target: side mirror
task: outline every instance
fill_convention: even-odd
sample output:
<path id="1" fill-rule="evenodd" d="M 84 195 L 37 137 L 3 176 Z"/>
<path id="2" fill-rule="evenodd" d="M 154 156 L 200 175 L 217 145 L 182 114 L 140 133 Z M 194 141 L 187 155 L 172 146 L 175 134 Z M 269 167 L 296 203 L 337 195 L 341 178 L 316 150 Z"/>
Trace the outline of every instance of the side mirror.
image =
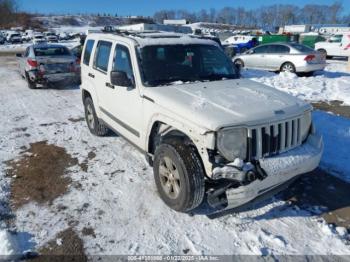
<path id="1" fill-rule="evenodd" d="M 121 71 L 112 71 L 110 75 L 111 84 L 115 86 L 132 87 L 134 87 L 134 85 L 131 79 L 130 80 L 126 73 L 127 72 Z"/>
<path id="2" fill-rule="evenodd" d="M 21 53 L 17 53 L 16 56 L 17 57 L 21 58 L 22 56 L 23 58 L 23 54 Z"/>

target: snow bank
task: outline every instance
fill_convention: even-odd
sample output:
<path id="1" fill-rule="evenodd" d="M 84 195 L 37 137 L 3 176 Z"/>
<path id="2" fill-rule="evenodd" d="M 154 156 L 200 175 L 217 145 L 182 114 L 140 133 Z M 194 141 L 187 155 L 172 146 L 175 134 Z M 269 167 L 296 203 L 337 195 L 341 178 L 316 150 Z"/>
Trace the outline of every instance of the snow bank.
<path id="1" fill-rule="evenodd" d="M 320 111 L 314 111 L 313 116 L 314 121 L 317 131 L 323 135 L 324 141 L 324 152 L 323 156 L 321 160 L 321 167 L 341 179 L 350 183 L 350 163 L 349 165 L 350 157 L 350 120 L 346 118 L 333 115 L 334 114 L 327 113 Z"/>
<path id="2" fill-rule="evenodd" d="M 13 258 L 17 253 L 18 255 L 18 247 L 16 237 L 7 231 L 5 230 L 0 230 L 0 257 L 1 259 L 5 257 L 6 259 L 11 258 Z"/>
<path id="3" fill-rule="evenodd" d="M 277 74 L 269 72 L 257 70 L 243 70 L 242 73 L 244 77 L 249 78 L 255 81 L 263 83 L 298 97 L 304 100 L 313 101 L 329 101 L 336 100 L 343 101 L 345 105 L 350 105 L 350 72 L 346 72 L 346 61 L 328 61 L 329 63 L 324 72 L 317 72 L 315 76 L 311 77 L 299 77 L 294 74 L 288 73 L 283 73 Z"/>

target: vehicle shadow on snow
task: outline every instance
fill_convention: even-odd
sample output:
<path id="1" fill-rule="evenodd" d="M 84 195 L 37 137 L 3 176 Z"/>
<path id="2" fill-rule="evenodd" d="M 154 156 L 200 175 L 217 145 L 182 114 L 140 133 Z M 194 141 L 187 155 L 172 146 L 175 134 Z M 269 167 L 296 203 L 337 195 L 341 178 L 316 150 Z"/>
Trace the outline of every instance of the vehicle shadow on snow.
<path id="1" fill-rule="evenodd" d="M 314 76 L 324 76 L 328 78 L 337 78 L 350 76 L 350 73 L 342 72 L 323 71 L 318 71 L 314 73 Z"/>
<path id="2" fill-rule="evenodd" d="M 7 231 L 6 233 L 5 240 L 4 238 L 5 244 L 9 250 L 11 252 L 6 255 L 2 254 L 0 256 L 0 261 L 18 261 L 32 258 L 33 257 L 37 256 L 36 252 L 34 251 L 36 246 L 36 244 L 33 239 L 34 239 L 34 235 L 31 234 L 27 232 L 23 232 Z"/>
<path id="3" fill-rule="evenodd" d="M 272 208 L 266 213 L 250 218 L 254 220 L 269 220 L 284 217 L 298 217 L 321 216 L 329 223 L 348 228 L 350 231 L 350 184 L 341 180 L 336 177 L 331 175 L 320 169 L 316 170 L 303 176 L 292 184 L 286 189 L 274 197 L 250 206 L 241 210 L 237 211 L 237 209 L 225 210 L 208 216 L 211 218 L 217 218 L 232 214 L 238 213 L 261 208 L 275 201 L 286 201 L 284 205 L 279 205 Z M 203 204 L 199 211 L 204 213 L 210 211 L 206 206 L 208 204 Z"/>
<path id="4" fill-rule="evenodd" d="M 64 90 L 76 90 L 80 88 L 80 86 L 76 84 L 65 83 L 63 82 L 61 83 L 57 83 L 45 85 L 39 88 L 40 89 L 47 89 Z"/>

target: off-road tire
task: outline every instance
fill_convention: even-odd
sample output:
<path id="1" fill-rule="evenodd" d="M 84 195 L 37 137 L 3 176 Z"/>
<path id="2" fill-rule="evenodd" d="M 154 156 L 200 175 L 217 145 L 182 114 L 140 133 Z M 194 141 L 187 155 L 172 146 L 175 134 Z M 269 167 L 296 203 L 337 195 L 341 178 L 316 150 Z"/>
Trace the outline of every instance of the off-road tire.
<path id="1" fill-rule="evenodd" d="M 180 212 L 188 212 L 199 206 L 203 200 L 205 192 L 205 178 L 203 166 L 196 150 L 193 146 L 187 145 L 180 140 L 176 140 L 172 141 L 166 141 L 166 143 L 161 144 L 156 148 L 153 167 L 156 186 L 161 199 L 171 208 Z M 180 188 L 177 198 L 172 198 L 167 194 L 163 188 L 161 179 L 160 170 L 164 157 L 170 158 L 179 174 Z"/>
<path id="2" fill-rule="evenodd" d="M 282 65 L 280 69 L 280 72 L 288 72 L 295 73 L 296 71 L 294 64 L 293 64 L 290 62 L 286 62 L 283 64 Z M 290 70 L 288 70 L 285 68 L 290 68 Z"/>
<path id="3" fill-rule="evenodd" d="M 98 118 L 96 114 L 93 102 L 91 98 L 92 97 L 86 97 L 84 100 L 85 119 L 88 127 L 91 133 L 97 136 L 104 136 L 108 134 L 109 130 Z"/>

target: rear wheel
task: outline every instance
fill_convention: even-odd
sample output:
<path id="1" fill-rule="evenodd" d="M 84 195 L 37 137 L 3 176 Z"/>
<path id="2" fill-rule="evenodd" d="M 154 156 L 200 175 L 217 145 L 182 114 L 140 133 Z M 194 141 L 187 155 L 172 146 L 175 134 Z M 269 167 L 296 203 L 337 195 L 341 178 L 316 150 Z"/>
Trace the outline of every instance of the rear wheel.
<path id="1" fill-rule="evenodd" d="M 153 168 L 154 170 L 154 177 L 158 192 L 162 200 L 171 208 L 180 212 L 189 212 L 201 204 L 204 198 L 205 190 L 204 171 L 201 162 L 197 153 L 193 146 L 187 145 L 180 141 L 173 141 L 161 145 L 156 149 Z"/>
<path id="2" fill-rule="evenodd" d="M 287 62 L 285 63 L 281 66 L 281 67 L 280 71 L 283 72 L 287 72 L 294 73 L 296 72 L 295 67 L 292 63 L 288 62 Z"/>
<path id="3" fill-rule="evenodd" d="M 100 121 L 97 116 L 95 111 L 93 102 L 91 98 L 92 97 L 86 97 L 84 101 L 85 117 L 88 127 L 91 133 L 97 136 L 104 136 L 108 133 L 109 129 L 102 123 Z"/>
<path id="4" fill-rule="evenodd" d="M 27 72 L 25 76 L 27 83 L 28 87 L 31 89 L 36 89 L 37 87 L 36 83 L 30 79 L 29 75 L 28 74 Z"/>
<path id="5" fill-rule="evenodd" d="M 327 56 L 327 51 L 324 49 L 318 49 L 317 51 L 322 54 L 322 55 L 326 60 Z"/>

